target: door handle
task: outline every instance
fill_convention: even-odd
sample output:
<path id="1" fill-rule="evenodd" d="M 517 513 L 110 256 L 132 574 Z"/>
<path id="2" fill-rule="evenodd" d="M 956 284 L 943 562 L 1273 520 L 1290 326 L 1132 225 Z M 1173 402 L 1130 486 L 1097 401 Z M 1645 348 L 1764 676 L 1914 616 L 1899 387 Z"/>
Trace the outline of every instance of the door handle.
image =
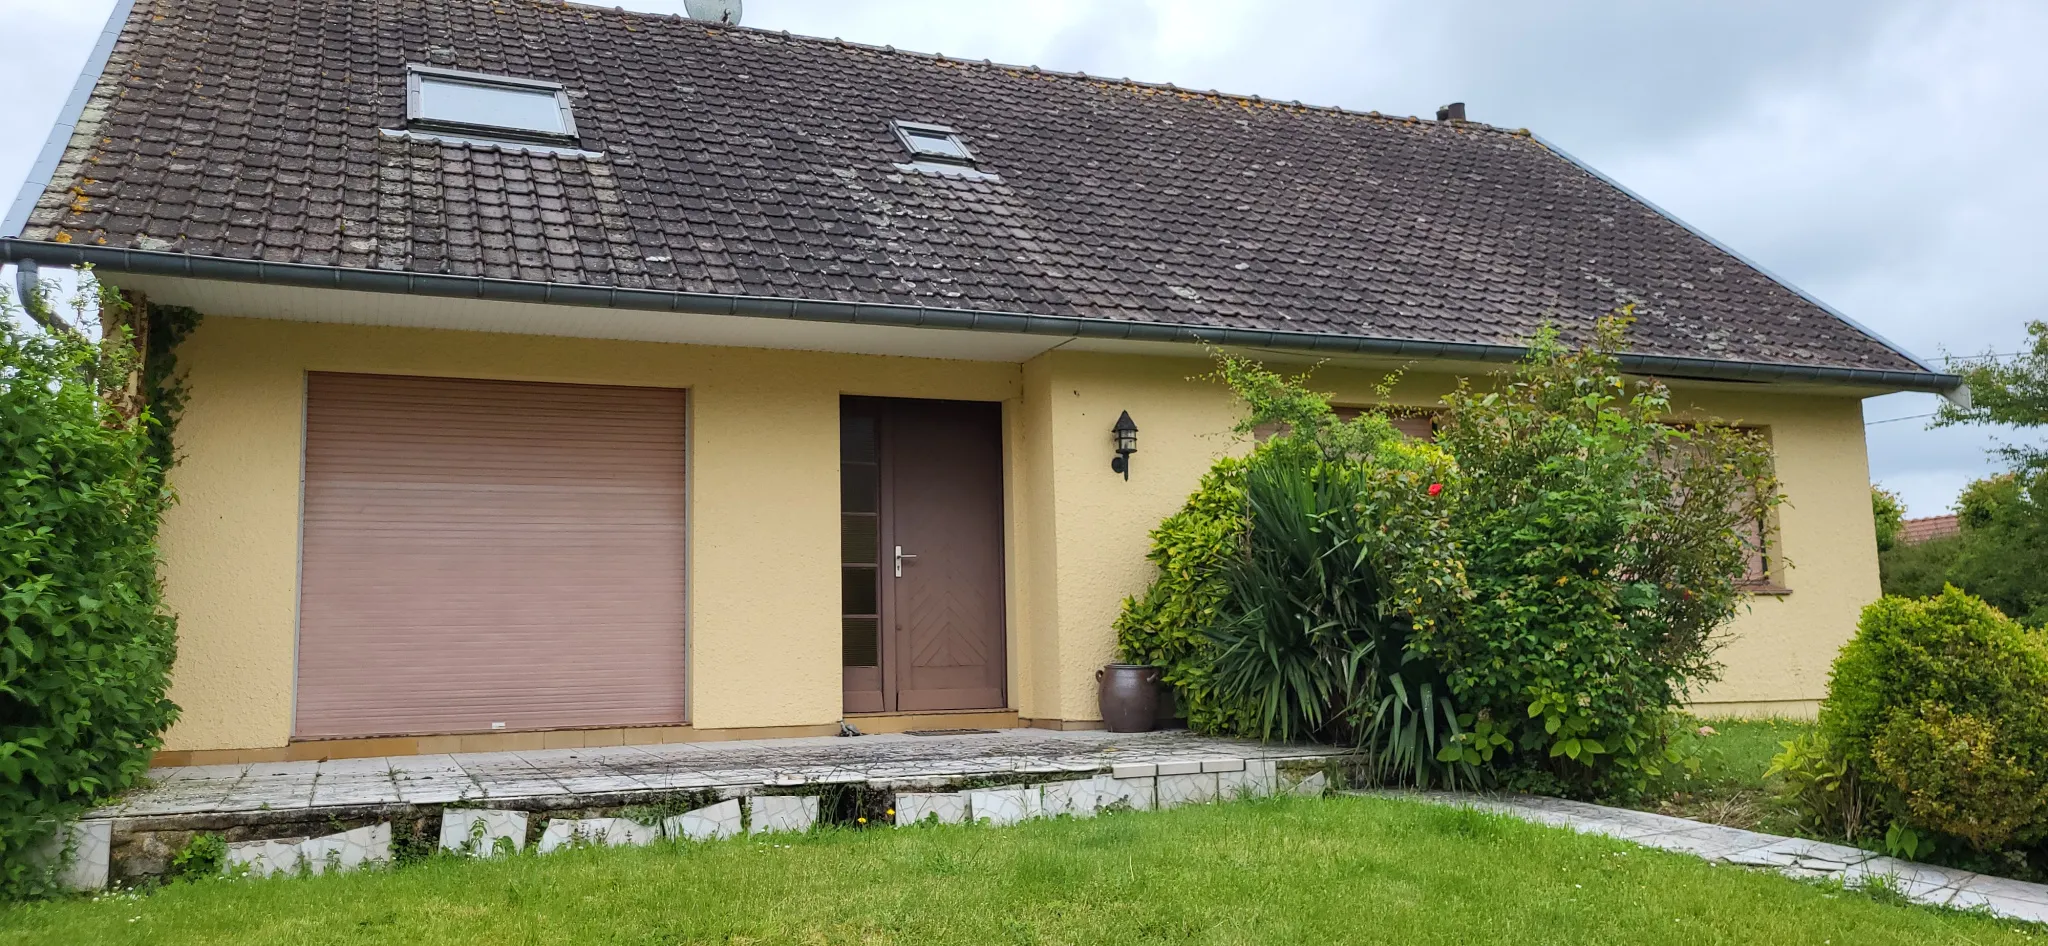
<path id="1" fill-rule="evenodd" d="M 915 560 L 918 556 L 914 554 L 907 554 L 903 551 L 903 547 L 899 545 L 895 547 L 895 553 L 894 574 L 897 579 L 903 577 L 903 566 L 906 559 L 911 560 Z"/>

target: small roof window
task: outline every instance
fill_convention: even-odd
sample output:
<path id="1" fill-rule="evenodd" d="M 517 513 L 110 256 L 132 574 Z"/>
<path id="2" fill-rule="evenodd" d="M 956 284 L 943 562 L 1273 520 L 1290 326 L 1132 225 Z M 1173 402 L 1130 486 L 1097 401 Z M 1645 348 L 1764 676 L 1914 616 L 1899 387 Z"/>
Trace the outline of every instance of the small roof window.
<path id="1" fill-rule="evenodd" d="M 946 126 L 896 121 L 892 125 L 905 146 L 917 160 L 960 165 L 970 167 L 976 165 L 974 156 L 964 143 L 955 129 Z"/>
<path id="2" fill-rule="evenodd" d="M 567 91 L 556 83 L 416 66 L 408 70 L 408 127 L 473 134 L 486 137 L 573 144 L 578 136 Z"/>

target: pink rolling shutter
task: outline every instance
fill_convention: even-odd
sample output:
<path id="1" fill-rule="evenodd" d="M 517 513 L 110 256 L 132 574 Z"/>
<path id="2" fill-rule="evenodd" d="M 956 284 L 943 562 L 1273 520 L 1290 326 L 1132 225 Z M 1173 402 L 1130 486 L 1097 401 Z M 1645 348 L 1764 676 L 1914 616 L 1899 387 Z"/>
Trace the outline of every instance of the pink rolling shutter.
<path id="1" fill-rule="evenodd" d="M 315 373 L 309 379 L 295 737 L 305 739 L 504 730 L 608 727 L 681 723 L 684 713 L 685 394 L 677 390 L 411 378 Z"/>

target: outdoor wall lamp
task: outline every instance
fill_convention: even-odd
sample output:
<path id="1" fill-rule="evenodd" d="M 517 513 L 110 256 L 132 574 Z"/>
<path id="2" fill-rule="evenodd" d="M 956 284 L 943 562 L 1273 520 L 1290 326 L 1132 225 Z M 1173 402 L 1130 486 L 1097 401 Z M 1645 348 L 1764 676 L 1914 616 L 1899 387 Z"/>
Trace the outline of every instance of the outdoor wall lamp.
<path id="1" fill-rule="evenodd" d="M 1114 437 L 1116 457 L 1112 460 L 1111 469 L 1129 479 L 1130 455 L 1136 452 L 1136 437 L 1138 429 L 1127 411 L 1123 411 L 1111 429 Z"/>

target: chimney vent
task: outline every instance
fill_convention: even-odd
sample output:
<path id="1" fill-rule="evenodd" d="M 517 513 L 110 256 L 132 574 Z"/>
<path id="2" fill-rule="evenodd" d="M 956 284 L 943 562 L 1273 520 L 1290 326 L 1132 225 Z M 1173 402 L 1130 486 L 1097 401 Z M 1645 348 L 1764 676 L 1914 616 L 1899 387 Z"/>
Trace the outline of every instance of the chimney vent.
<path id="1" fill-rule="evenodd" d="M 1462 122 L 1467 121 L 1465 102 L 1455 102 L 1437 109 L 1437 121 L 1449 121 Z"/>

